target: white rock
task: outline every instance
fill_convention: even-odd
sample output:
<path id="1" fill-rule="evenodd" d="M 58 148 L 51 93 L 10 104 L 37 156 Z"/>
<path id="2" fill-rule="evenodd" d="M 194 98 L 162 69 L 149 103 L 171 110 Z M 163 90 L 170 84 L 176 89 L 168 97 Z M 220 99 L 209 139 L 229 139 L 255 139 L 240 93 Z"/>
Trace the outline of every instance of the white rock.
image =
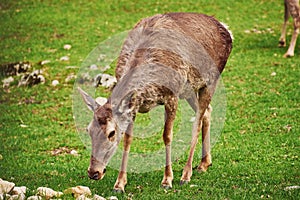
<path id="1" fill-rule="evenodd" d="M 60 58 L 60 61 L 69 61 L 70 57 L 69 59 L 69 56 L 64 56 Z"/>
<path id="2" fill-rule="evenodd" d="M 0 200 L 6 200 L 10 198 L 10 195 L 8 194 L 0 194 Z"/>
<path id="3" fill-rule="evenodd" d="M 59 83 L 59 81 L 57 80 L 53 80 L 52 82 L 52 86 L 54 86 L 54 87 L 58 85 Z"/>
<path id="4" fill-rule="evenodd" d="M 276 76 L 276 72 L 272 72 L 271 75 L 272 76 Z"/>
<path id="5" fill-rule="evenodd" d="M 98 68 L 99 67 L 95 64 L 92 64 L 90 67 L 91 70 L 97 70 Z"/>
<path id="6" fill-rule="evenodd" d="M 283 190 L 289 190 L 300 189 L 300 186 L 296 186 L 298 185 L 294 186 L 290 186 L 284 188 L 286 189 Z"/>
<path id="7" fill-rule="evenodd" d="M 37 78 L 40 80 L 41 85 L 42 84 L 46 83 L 45 82 L 45 77 L 44 76 L 40 74 L 40 76 L 39 74 Z"/>
<path id="8" fill-rule="evenodd" d="M 107 88 L 113 87 L 116 83 L 117 81 L 116 77 L 112 76 L 108 74 L 99 74 L 95 77 L 94 81 L 95 79 L 95 86 L 98 87 L 96 86 L 100 85 Z"/>
<path id="9" fill-rule="evenodd" d="M 78 156 L 79 155 L 77 151 L 75 150 L 71 150 L 70 153 L 71 155 Z"/>
<path id="10" fill-rule="evenodd" d="M 119 199 L 115 196 L 111 196 L 110 198 L 109 196 L 109 200 L 117 200 Z"/>
<path id="11" fill-rule="evenodd" d="M 42 60 L 40 64 L 43 65 L 47 64 L 51 62 L 50 60 L 44 60 L 43 62 Z"/>
<path id="12" fill-rule="evenodd" d="M 45 187 L 39 187 L 37 190 L 37 195 L 44 197 L 47 199 L 49 199 L 53 197 L 59 197 L 63 195 L 63 193 L 61 192 L 54 191 L 53 189 Z"/>
<path id="13" fill-rule="evenodd" d="M 92 200 L 84 195 L 80 195 L 80 196 L 75 199 L 78 200 Z"/>
<path id="14" fill-rule="evenodd" d="M 76 75 L 72 73 L 70 75 L 69 74 L 65 80 L 66 83 L 70 82 L 71 80 L 76 79 Z"/>
<path id="15" fill-rule="evenodd" d="M 34 195 L 36 196 L 31 196 L 26 199 L 28 200 L 42 200 L 42 197 L 40 196 Z"/>
<path id="16" fill-rule="evenodd" d="M 74 195 L 75 198 L 79 198 L 81 195 L 90 196 L 92 194 L 90 189 L 88 187 L 84 186 L 77 186 L 75 187 L 69 188 L 64 191 L 64 193 L 69 194 L 70 194 L 70 193 Z"/>
<path id="17" fill-rule="evenodd" d="M 115 77 L 108 74 L 103 74 L 101 80 L 101 85 L 108 88 L 109 87 L 113 86 L 117 81 L 117 79 Z"/>
<path id="18" fill-rule="evenodd" d="M 24 186 L 20 186 L 22 187 L 14 187 L 10 194 L 14 195 L 25 194 L 26 194 L 26 192 L 27 188 Z"/>
<path id="19" fill-rule="evenodd" d="M 65 44 L 63 48 L 66 50 L 69 50 L 73 47 L 69 44 Z"/>
<path id="20" fill-rule="evenodd" d="M 13 77 L 10 77 L 6 78 L 2 80 L 3 84 L 3 88 L 6 88 L 10 86 L 10 82 L 11 84 L 14 80 L 14 78 Z"/>
<path id="21" fill-rule="evenodd" d="M 23 193 L 16 195 L 11 195 L 9 199 L 8 197 L 8 200 L 25 200 L 26 198 L 25 194 L 21 194 Z"/>
<path id="22" fill-rule="evenodd" d="M 107 200 L 103 197 L 95 194 L 93 197 L 93 200 Z"/>
<path id="23" fill-rule="evenodd" d="M 107 98 L 102 97 L 98 97 L 94 100 L 101 106 L 102 106 L 107 102 Z"/>
<path id="24" fill-rule="evenodd" d="M 10 182 L 0 179 L 0 194 L 6 194 L 10 193 L 13 189 L 15 185 L 14 183 Z"/>

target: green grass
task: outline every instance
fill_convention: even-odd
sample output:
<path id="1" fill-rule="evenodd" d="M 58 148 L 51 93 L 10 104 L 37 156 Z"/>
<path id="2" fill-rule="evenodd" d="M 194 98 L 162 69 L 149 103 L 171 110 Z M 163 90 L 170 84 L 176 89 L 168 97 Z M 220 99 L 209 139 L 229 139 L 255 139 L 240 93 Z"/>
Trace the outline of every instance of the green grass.
<path id="1" fill-rule="evenodd" d="M 276 48 L 283 19 L 283 3 L 273 0 L 258 0 L 238 1 L 234 0 L 196 1 L 89 1 L 0 1 L 0 64 L 22 61 L 30 61 L 35 69 L 44 69 L 46 84 L 29 87 L 17 87 L 17 82 L 7 90 L 0 87 L 0 178 L 15 182 L 17 186 L 26 185 L 29 189 L 28 194 L 34 194 L 37 187 L 47 186 L 59 191 L 78 185 L 90 186 L 92 192 L 107 197 L 116 196 L 120 199 L 256 199 L 262 198 L 279 199 L 297 199 L 300 189 L 284 191 L 287 186 L 300 185 L 300 166 L 299 162 L 300 144 L 299 110 L 300 106 L 299 57 L 299 45 L 296 46 L 295 57 L 291 59 L 282 59 L 286 49 Z M 182 187 L 178 184 L 186 158 L 182 157 L 173 163 L 174 173 L 173 189 L 166 191 L 159 186 L 163 175 L 163 169 L 145 173 L 131 173 L 127 176 L 129 181 L 125 194 L 114 194 L 112 190 L 118 171 L 110 168 L 103 180 L 97 182 L 88 179 L 86 172 L 89 162 L 90 153 L 82 143 L 76 131 L 72 113 L 72 104 L 73 82 L 65 83 L 65 78 L 72 73 L 76 74 L 78 69 L 66 66 L 80 66 L 86 57 L 100 42 L 113 35 L 132 28 L 137 21 L 144 17 L 159 13 L 176 11 L 200 12 L 209 14 L 228 24 L 235 37 L 233 50 L 222 77 L 227 92 L 227 109 L 225 126 L 219 139 L 212 151 L 213 165 L 205 174 L 198 174 L 195 170 L 190 184 Z M 78 157 L 67 154 L 52 156 L 51 151 L 60 147 L 78 150 Z M 50 83 L 55 79 L 60 81 L 60 86 L 52 87 Z M 60 57 L 70 55 L 70 60 L 66 62 L 60 61 Z M 63 50 L 63 44 L 71 44 L 73 49 Z M 260 34 L 254 32 L 244 33 L 255 28 L 264 32 Z M 50 63 L 42 66 L 37 63 L 49 59 Z M 199 156 L 195 157 L 194 167 L 198 164 Z M 276 71 L 275 77 L 270 75 Z M 289 45 L 290 33 L 287 39 Z"/>

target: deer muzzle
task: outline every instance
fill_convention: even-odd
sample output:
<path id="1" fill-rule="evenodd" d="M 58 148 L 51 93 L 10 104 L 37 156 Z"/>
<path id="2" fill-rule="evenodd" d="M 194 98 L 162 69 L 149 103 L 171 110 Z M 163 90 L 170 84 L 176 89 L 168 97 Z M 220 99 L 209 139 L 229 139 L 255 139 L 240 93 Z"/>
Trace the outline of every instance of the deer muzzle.
<path id="1" fill-rule="evenodd" d="M 91 160 L 90 165 L 88 169 L 88 175 L 90 179 L 96 180 L 100 180 L 104 177 L 106 170 L 105 165 L 101 164 L 102 163 L 98 161 L 92 156 L 91 155 Z"/>

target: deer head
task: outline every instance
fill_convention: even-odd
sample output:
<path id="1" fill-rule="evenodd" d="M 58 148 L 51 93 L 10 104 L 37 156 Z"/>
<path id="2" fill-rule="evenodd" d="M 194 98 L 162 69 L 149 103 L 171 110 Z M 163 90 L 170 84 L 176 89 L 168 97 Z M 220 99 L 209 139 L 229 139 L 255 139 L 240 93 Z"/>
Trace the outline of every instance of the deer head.
<path id="1" fill-rule="evenodd" d="M 122 99 L 117 105 L 113 106 L 109 100 L 103 105 L 99 105 L 94 99 L 81 89 L 79 87 L 78 89 L 84 101 L 87 106 L 93 113 L 93 118 L 89 125 L 88 124 L 87 130 L 91 138 L 92 144 L 92 150 L 90 162 L 90 165 L 88 169 L 88 175 L 91 179 L 98 180 L 103 178 L 105 174 L 107 164 L 114 154 L 121 139 L 122 135 L 126 130 L 128 126 L 132 121 L 133 117 L 132 112 L 134 109 L 134 103 L 135 99 L 130 95 Z"/>

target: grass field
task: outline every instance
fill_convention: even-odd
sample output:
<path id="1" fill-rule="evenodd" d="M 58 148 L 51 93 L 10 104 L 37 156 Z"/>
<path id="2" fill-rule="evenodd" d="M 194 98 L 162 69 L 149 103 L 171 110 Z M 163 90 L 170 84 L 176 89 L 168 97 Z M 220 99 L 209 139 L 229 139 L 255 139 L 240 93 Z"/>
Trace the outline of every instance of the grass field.
<path id="1" fill-rule="evenodd" d="M 300 47 L 296 46 L 295 57 L 290 59 L 281 58 L 287 49 L 277 48 L 283 17 L 283 2 L 275 0 L 240 0 L 213 0 L 155 1 L 151 0 L 133 1 L 124 0 L 84 1 L 49 0 L 41 1 L 26 0 L 16 1 L 1 0 L 0 5 L 0 64 L 22 61 L 29 61 L 35 69 L 43 69 L 46 83 L 28 87 L 17 87 L 18 76 L 8 89 L 0 88 L 0 178 L 28 187 L 28 195 L 34 194 L 37 187 L 46 186 L 60 191 L 78 185 L 90 186 L 92 192 L 105 197 L 116 196 L 120 199 L 286 199 L 299 199 L 300 189 L 285 190 L 286 187 L 300 185 L 300 125 L 299 121 L 300 95 L 299 67 Z M 131 29 L 137 21 L 144 17 L 158 13 L 173 12 L 199 12 L 214 16 L 229 25 L 235 37 L 233 50 L 222 77 L 226 90 L 227 102 L 226 121 L 221 135 L 212 150 L 213 165 L 205 174 L 198 174 L 195 170 L 190 185 L 179 186 L 182 169 L 186 160 L 186 155 L 173 163 L 174 175 L 173 189 L 163 190 L 159 185 L 163 176 L 163 169 L 145 173 L 129 173 L 125 194 L 116 194 L 112 190 L 118 171 L 114 169 L 108 169 L 105 178 L 100 181 L 90 181 L 86 174 L 90 153 L 81 141 L 76 130 L 72 110 L 73 81 L 69 82 L 64 81 L 71 74 L 76 74 L 81 64 L 90 52 L 102 41 L 115 34 Z M 54 156 L 50 153 L 62 147 L 79 152 L 79 157 L 64 153 Z M 54 88 L 51 83 L 55 79 L 61 83 Z M 72 48 L 68 51 L 62 47 L 66 44 L 71 44 Z M 290 26 L 287 40 L 289 45 L 292 30 Z M 69 61 L 60 61 L 62 56 L 69 56 Z M 44 65 L 38 64 L 46 59 L 51 62 Z M 195 158 L 194 167 L 198 164 L 199 158 Z M 71 198 L 69 195 L 62 198 Z"/>

